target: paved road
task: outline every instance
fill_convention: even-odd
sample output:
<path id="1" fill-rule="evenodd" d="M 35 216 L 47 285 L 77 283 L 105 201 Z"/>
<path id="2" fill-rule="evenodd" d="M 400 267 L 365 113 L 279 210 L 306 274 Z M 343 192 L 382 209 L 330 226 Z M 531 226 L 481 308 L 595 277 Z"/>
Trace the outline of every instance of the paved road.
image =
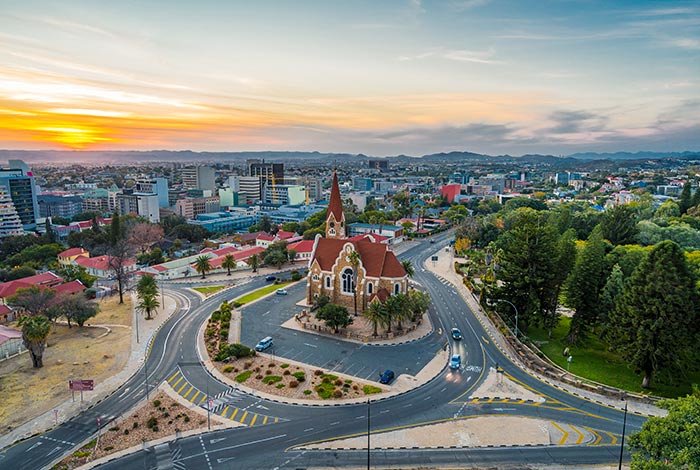
<path id="1" fill-rule="evenodd" d="M 452 348 L 462 354 L 465 367 L 457 372 L 443 371 L 437 378 L 412 392 L 371 403 L 371 432 L 485 414 L 501 414 L 531 416 L 588 429 L 602 437 L 596 445 L 506 448 L 490 449 L 371 451 L 374 464 L 397 465 L 463 464 L 550 463 L 607 463 L 615 461 L 622 418 L 622 412 L 580 398 L 541 382 L 512 364 L 490 340 L 483 328 L 454 289 L 420 268 L 423 260 L 445 243 L 447 235 L 442 235 L 434 246 L 424 242 L 404 253 L 401 258 L 412 260 L 417 268 L 415 279 L 431 294 L 435 307 L 436 323 L 443 331 L 442 339 L 436 334 L 423 340 L 434 346 L 448 340 L 445 332 L 454 325 L 462 330 L 464 338 L 460 343 L 449 340 Z M 249 283 L 217 294 L 201 302 L 197 296 L 182 292 L 177 293 L 183 306 L 164 326 L 157 337 L 147 363 L 150 382 L 186 380 L 196 390 L 223 397 L 232 396 L 231 408 L 258 415 L 254 424 L 248 416 L 243 421 L 249 427 L 231 429 L 185 438 L 131 455 L 100 467 L 113 469 L 174 468 L 182 469 L 217 468 L 301 468 L 318 465 L 356 466 L 366 464 L 366 454 L 359 451 L 305 451 L 292 449 L 305 443 L 367 432 L 368 405 L 316 407 L 286 405 L 263 400 L 231 390 L 211 377 L 199 364 L 195 346 L 197 330 L 222 298 L 230 298 L 265 284 L 263 279 L 252 279 Z M 45 435 L 18 444 L 0 454 L 3 464 L 10 463 L 18 468 L 37 469 L 92 433 L 96 416 L 107 418 L 124 410 L 144 391 L 143 370 L 111 397 L 74 420 Z M 486 368 L 497 362 L 513 380 L 519 381 L 545 398 L 544 404 L 474 401 L 469 398 L 470 391 L 483 379 Z M 335 350 L 337 370 L 353 370 L 363 359 L 364 351 L 373 351 L 368 366 L 376 362 L 376 347 L 362 347 L 347 353 L 352 348 L 329 339 L 317 337 L 318 349 Z M 244 326 L 243 342 L 255 342 L 269 328 L 277 328 L 278 323 L 265 321 Z M 293 335 L 279 341 L 277 355 L 297 353 L 305 338 Z M 645 419 L 631 414 L 628 418 L 628 432 L 638 429 Z M 312 353 L 307 360 L 324 360 Z"/>

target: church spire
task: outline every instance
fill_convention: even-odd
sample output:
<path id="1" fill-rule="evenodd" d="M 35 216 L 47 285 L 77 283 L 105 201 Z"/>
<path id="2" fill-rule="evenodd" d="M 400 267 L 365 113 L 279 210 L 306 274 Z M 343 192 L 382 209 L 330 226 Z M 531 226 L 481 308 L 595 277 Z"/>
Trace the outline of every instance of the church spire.
<path id="1" fill-rule="evenodd" d="M 345 238 L 346 234 L 345 219 L 337 176 L 337 174 L 334 170 L 326 222 L 326 238 Z"/>

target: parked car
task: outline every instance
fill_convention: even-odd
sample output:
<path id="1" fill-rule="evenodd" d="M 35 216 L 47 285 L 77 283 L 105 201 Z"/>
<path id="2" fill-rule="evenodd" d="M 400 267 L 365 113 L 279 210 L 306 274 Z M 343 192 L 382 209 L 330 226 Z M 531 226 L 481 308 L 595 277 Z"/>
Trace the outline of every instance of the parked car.
<path id="1" fill-rule="evenodd" d="M 461 356 L 458 354 L 454 354 L 451 358 L 450 360 L 449 367 L 451 369 L 458 369 L 461 365 Z"/>
<path id="2" fill-rule="evenodd" d="M 457 328 L 452 328 L 451 331 L 451 335 L 454 340 L 460 340 L 462 339 L 462 335 L 460 330 Z"/>
<path id="3" fill-rule="evenodd" d="M 386 370 L 381 376 L 379 380 L 380 384 L 389 384 L 395 377 L 395 373 L 391 370 Z"/>
<path id="4" fill-rule="evenodd" d="M 277 289 L 276 294 L 279 295 L 287 295 L 288 293 L 286 289 Z"/>
<path id="5" fill-rule="evenodd" d="M 274 281 L 278 278 L 275 277 L 277 276 L 271 275 L 268 276 L 264 279 L 269 282 Z"/>
<path id="6" fill-rule="evenodd" d="M 434 244 L 435 242 L 435 240 L 434 239 L 430 239 L 430 244 Z"/>
<path id="7" fill-rule="evenodd" d="M 261 352 L 267 349 L 273 345 L 273 339 L 269 336 L 264 338 L 258 342 L 254 349 L 257 351 Z"/>

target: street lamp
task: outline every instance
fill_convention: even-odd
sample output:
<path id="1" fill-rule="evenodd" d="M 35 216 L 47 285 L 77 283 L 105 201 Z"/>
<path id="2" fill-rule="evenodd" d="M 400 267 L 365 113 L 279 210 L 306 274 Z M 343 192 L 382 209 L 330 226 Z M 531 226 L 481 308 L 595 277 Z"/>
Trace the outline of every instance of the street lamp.
<path id="1" fill-rule="evenodd" d="M 627 401 L 625 401 L 624 416 L 623 421 L 622 436 L 620 448 L 619 461 L 618 470 L 622 470 L 622 464 L 624 448 L 625 436 L 626 428 L 627 406 Z"/>
<path id="2" fill-rule="evenodd" d="M 503 299 L 497 299 L 497 301 L 503 302 L 507 303 L 513 307 L 515 311 L 515 329 L 514 333 L 516 338 L 518 337 L 518 311 L 516 306 L 511 302 L 507 300 Z"/>

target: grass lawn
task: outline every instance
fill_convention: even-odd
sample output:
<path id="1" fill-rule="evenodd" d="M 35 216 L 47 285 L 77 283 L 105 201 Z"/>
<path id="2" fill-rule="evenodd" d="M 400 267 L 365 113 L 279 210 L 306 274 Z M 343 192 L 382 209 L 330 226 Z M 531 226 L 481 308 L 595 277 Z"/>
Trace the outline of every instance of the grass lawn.
<path id="1" fill-rule="evenodd" d="M 652 389 L 646 390 L 641 388 L 642 376 L 634 372 L 617 353 L 608 351 L 606 344 L 592 334 L 584 345 L 570 348 L 570 354 L 573 358 L 570 367 L 570 372 L 583 378 L 633 392 L 649 394 L 665 397 L 673 397 L 684 396 L 691 392 L 691 383 L 700 383 L 700 373 L 691 374 L 689 378 L 678 387 L 656 383 L 652 377 Z M 565 339 L 570 323 L 570 318 L 562 317 L 558 326 L 553 332 L 552 339 L 548 338 L 547 331 L 539 328 L 530 327 L 526 335 L 533 341 L 540 344 L 539 349 L 551 360 L 563 368 L 567 369 L 567 361 L 563 353 L 568 344 Z"/>
<path id="2" fill-rule="evenodd" d="M 225 288 L 225 286 L 219 285 L 217 286 L 195 287 L 193 289 L 205 295 L 210 295 L 215 293 Z"/>
<path id="3" fill-rule="evenodd" d="M 242 305 L 249 303 L 271 293 L 283 288 L 293 282 L 281 282 L 283 283 L 269 285 L 254 291 L 239 298 L 233 301 Z"/>

